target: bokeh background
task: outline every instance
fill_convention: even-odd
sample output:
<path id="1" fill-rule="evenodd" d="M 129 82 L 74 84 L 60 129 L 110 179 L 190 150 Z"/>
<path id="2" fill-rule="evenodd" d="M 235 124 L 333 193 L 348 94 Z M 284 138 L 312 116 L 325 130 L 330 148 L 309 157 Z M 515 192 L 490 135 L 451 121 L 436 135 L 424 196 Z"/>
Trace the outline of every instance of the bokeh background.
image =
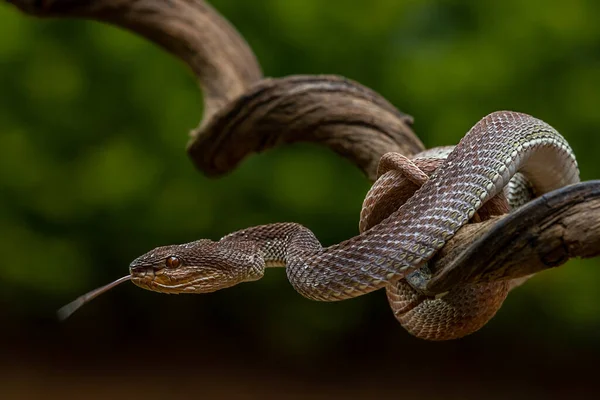
<path id="1" fill-rule="evenodd" d="M 288 283 L 283 270 L 269 270 L 263 280 L 208 295 L 166 296 L 124 284 L 86 306 L 63 324 L 54 321 L 55 310 L 78 295 L 126 274 L 129 261 L 155 246 L 221 236 L 244 227 L 278 221 L 298 221 L 313 230 L 326 246 L 356 235 L 360 207 L 369 184 L 357 169 L 327 150 L 312 145 L 293 145 L 248 158 L 234 173 L 214 181 L 196 171 L 184 152 L 189 130 L 197 125 L 203 98 L 186 67 L 154 45 L 130 33 L 96 22 L 32 19 L 0 1 L 0 397 L 9 398 L 201 397 L 206 398 L 330 397 L 459 398 L 592 398 L 598 394 L 597 363 L 600 351 L 600 260 L 575 260 L 558 269 L 542 273 L 512 293 L 496 317 L 478 333 L 458 341 L 428 343 L 409 336 L 394 319 L 382 292 L 339 303 L 314 303 L 298 295 Z M 236 26 L 255 51 L 267 76 L 326 73 L 344 75 L 376 90 L 403 111 L 415 117 L 415 131 L 427 146 L 455 144 L 474 123 L 491 111 L 506 109 L 527 112 L 552 124 L 569 140 L 579 159 L 583 180 L 600 178 L 600 3 L 592 0 L 491 2 L 428 0 L 321 1 L 317 0 L 212 0 L 212 4 Z"/>

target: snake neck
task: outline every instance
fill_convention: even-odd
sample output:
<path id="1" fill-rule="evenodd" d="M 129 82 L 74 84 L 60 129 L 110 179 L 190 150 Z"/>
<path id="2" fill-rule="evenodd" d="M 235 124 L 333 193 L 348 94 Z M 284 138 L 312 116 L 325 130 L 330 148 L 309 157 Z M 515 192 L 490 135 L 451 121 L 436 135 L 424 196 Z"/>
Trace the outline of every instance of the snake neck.
<path id="1" fill-rule="evenodd" d="M 224 245 L 238 247 L 239 243 L 251 242 L 264 267 L 286 267 L 291 260 L 305 257 L 311 253 L 322 249 L 321 244 L 312 232 L 305 227 L 297 223 L 273 223 L 273 224 L 257 226 L 237 231 L 227 235 L 219 240 L 218 243 Z"/>

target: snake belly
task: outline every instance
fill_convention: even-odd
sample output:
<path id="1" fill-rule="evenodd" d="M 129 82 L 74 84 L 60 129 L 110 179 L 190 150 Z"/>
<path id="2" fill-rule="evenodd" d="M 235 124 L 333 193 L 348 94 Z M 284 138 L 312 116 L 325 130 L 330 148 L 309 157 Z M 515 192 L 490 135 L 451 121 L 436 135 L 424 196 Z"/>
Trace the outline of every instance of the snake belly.
<path id="1" fill-rule="evenodd" d="M 278 223 L 248 228 L 228 235 L 216 242 L 205 240 L 157 249 L 135 260 L 130 267 L 134 283 L 147 289 L 171 293 L 202 293 L 229 287 L 241 282 L 260 279 L 266 266 L 285 266 L 288 279 L 297 292 L 308 298 L 321 301 L 336 301 L 355 297 L 383 288 L 387 288 L 388 298 L 397 318 L 413 334 L 424 339 L 437 340 L 457 338 L 477 330 L 495 314 L 513 283 L 503 282 L 458 287 L 439 298 L 423 295 L 410 284 L 411 278 L 425 270 L 427 261 L 465 224 L 475 216 L 485 203 L 492 203 L 505 194 L 512 199 L 514 207 L 524 196 L 511 194 L 526 191 L 538 196 L 566 185 L 579 182 L 579 173 L 574 155 L 566 140 L 548 124 L 528 115 L 514 112 L 502 111 L 490 114 L 478 122 L 449 153 L 440 166 L 430 172 L 429 178 L 387 215 L 381 213 L 376 223 L 365 227 L 360 234 L 343 242 L 324 248 L 310 230 L 296 223 Z M 162 263 L 170 255 L 177 255 L 185 265 L 173 271 L 157 267 L 149 274 L 148 268 Z M 366 201 L 364 214 L 374 210 L 378 205 Z M 435 158 L 435 149 L 419 154 L 423 158 Z M 387 173 L 375 183 L 374 188 L 385 185 Z M 522 175 L 508 184 L 517 172 Z"/>

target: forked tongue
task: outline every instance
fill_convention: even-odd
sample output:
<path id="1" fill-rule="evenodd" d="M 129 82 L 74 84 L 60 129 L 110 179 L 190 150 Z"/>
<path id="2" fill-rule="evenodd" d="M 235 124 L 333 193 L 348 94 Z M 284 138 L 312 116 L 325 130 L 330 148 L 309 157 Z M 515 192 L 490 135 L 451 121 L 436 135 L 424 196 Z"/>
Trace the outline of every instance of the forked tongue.
<path id="1" fill-rule="evenodd" d="M 57 315 L 59 320 L 63 321 L 66 319 L 78 309 L 82 306 L 90 301 L 99 295 L 105 292 L 122 283 L 131 279 L 131 275 L 127 275 L 112 282 L 104 286 L 91 291 L 79 297 L 73 301 L 64 306 L 57 311 Z"/>

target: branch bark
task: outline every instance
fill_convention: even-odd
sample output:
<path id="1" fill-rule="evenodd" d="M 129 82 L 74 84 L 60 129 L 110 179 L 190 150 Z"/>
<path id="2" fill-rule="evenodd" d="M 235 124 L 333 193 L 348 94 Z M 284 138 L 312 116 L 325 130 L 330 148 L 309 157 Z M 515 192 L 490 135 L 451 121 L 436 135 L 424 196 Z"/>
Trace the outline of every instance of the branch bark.
<path id="1" fill-rule="evenodd" d="M 378 162 L 382 155 L 392 150 L 409 156 L 424 150 L 424 146 L 411 129 L 412 118 L 398 110 L 377 93 L 353 81 L 335 76 L 291 76 L 283 78 L 262 80 L 245 94 L 229 104 L 210 121 L 189 144 L 188 151 L 198 168 L 211 176 L 220 175 L 234 168 L 248 154 L 265 150 L 285 143 L 302 142 L 321 143 L 355 164 L 372 180 L 376 179 Z"/>
<path id="2" fill-rule="evenodd" d="M 205 98 L 204 118 L 200 127 L 193 132 L 188 151 L 196 166 L 208 175 L 214 176 L 228 172 L 250 153 L 262 151 L 280 144 L 302 141 L 322 143 L 353 162 L 374 181 L 379 160 L 384 153 L 394 151 L 409 156 L 425 149 L 412 130 L 412 117 L 402 113 L 375 92 L 355 82 L 337 76 L 296 76 L 274 79 L 263 79 L 260 67 L 249 46 L 233 27 L 212 8 L 200 0 L 2 0 L 14 4 L 25 13 L 41 17 L 67 17 L 91 19 L 113 24 L 135 32 L 158 44 L 189 65 L 199 79 Z M 463 227 L 429 264 L 434 273 L 425 290 L 431 293 L 443 293 L 458 283 L 485 282 L 523 277 L 562 264 L 571 257 L 592 257 L 600 254 L 600 181 L 592 181 L 560 189 L 537 199 L 511 214 Z"/>
<path id="3" fill-rule="evenodd" d="M 412 118 L 398 110 L 377 93 L 355 82 L 336 76 L 293 76 L 277 79 L 263 79 L 260 67 L 251 49 L 235 29 L 211 7 L 201 0 L 3 0 L 14 4 L 25 13 L 39 17 L 81 18 L 101 21 L 133 31 L 160 45 L 187 64 L 197 76 L 204 94 L 205 109 L 202 123 L 193 132 L 187 151 L 197 168 L 209 176 L 218 176 L 231 171 L 249 154 L 262 151 L 283 143 L 312 142 L 323 144 L 357 165 L 370 179 L 375 180 L 378 160 L 385 152 L 396 151 L 409 156 L 425 149 L 411 129 Z"/>
<path id="4" fill-rule="evenodd" d="M 600 255 L 600 180 L 594 180 L 564 187 L 535 199 L 510 214 L 492 218 L 483 222 L 465 225 L 436 255 L 430 263 L 433 275 L 426 288 L 428 292 L 436 294 L 445 292 L 458 283 L 487 282 L 519 278 L 564 264 L 570 258 L 579 257 L 588 258 Z"/>

